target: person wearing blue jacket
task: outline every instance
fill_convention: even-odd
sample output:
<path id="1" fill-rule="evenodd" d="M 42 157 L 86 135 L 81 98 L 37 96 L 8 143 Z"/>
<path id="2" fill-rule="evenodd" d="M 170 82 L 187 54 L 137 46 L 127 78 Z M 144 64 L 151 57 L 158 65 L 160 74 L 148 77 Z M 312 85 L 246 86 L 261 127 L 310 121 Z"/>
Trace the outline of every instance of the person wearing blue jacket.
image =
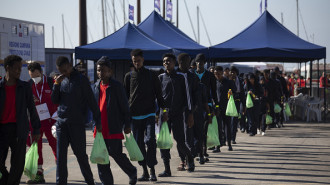
<path id="1" fill-rule="evenodd" d="M 92 111 L 98 132 L 102 130 L 100 119 L 100 110 L 97 103 L 93 97 L 93 93 L 87 77 L 81 74 L 73 68 L 67 57 L 59 56 L 56 61 L 56 66 L 61 75 L 56 78 L 51 96 L 53 103 L 59 105 L 57 111 L 58 115 L 58 119 L 56 123 L 57 147 L 57 159 L 56 180 L 56 184 L 64 185 L 67 184 L 67 178 L 68 174 L 67 167 L 67 156 L 69 143 L 73 151 L 77 158 L 83 177 L 84 175 L 85 180 L 88 185 L 95 185 L 93 175 L 88 161 L 88 157 L 86 153 L 86 141 L 85 122 L 87 111 L 87 107 Z"/>
<path id="2" fill-rule="evenodd" d="M 16 55 L 9 55 L 4 60 L 4 67 L 7 75 L 0 81 L 0 171 L 2 175 L 0 182 L 1 185 L 19 185 L 23 171 L 25 162 L 26 144 L 29 131 L 29 121 L 27 111 L 28 110 L 32 128 L 33 128 L 32 137 L 32 141 L 38 141 L 40 137 L 40 120 L 36 110 L 31 87 L 28 82 L 24 82 L 19 79 L 20 77 L 22 65 L 22 58 Z M 7 171 L 5 164 L 9 147 L 11 150 L 11 163 L 10 172 Z"/>
<path id="3" fill-rule="evenodd" d="M 128 184 L 135 185 L 137 181 L 137 171 L 125 154 L 123 153 L 122 146 L 122 139 L 124 139 L 123 130 L 124 129 L 125 134 L 129 134 L 131 132 L 130 121 L 130 113 L 127 98 L 122 84 L 112 78 L 112 63 L 108 57 L 104 56 L 98 60 L 97 65 L 97 74 L 99 79 L 94 85 L 93 89 L 95 100 L 97 101 L 100 108 L 101 114 L 102 134 L 109 154 L 116 162 L 123 171 L 128 175 L 130 180 Z M 110 185 L 114 183 L 112 173 L 110 168 L 110 164 L 97 164 L 98 171 L 101 182 L 105 185 Z"/>

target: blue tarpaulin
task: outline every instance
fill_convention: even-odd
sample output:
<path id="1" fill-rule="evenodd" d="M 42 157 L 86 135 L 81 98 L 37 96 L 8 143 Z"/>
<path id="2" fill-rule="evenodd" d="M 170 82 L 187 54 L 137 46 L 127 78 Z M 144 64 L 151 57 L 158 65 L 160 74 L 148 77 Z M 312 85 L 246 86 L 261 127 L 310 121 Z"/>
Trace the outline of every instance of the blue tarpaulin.
<path id="1" fill-rule="evenodd" d="M 138 27 L 156 41 L 166 46 L 179 50 L 179 52 L 183 52 L 187 53 L 193 57 L 199 53 L 203 53 L 208 56 L 208 48 L 201 45 L 196 42 L 189 37 L 171 23 L 171 22 L 167 21 L 160 16 L 157 12 L 153 11 L 145 20 L 138 25 Z"/>
<path id="2" fill-rule="evenodd" d="M 157 61 L 162 60 L 162 55 L 165 53 L 171 53 L 173 52 L 171 48 L 158 43 L 142 31 L 136 26 L 128 22 L 128 23 L 114 33 L 102 39 L 87 45 L 81 46 L 75 48 L 75 56 L 77 59 L 94 60 L 98 60 L 102 56 L 107 56 L 111 59 L 116 60 L 127 60 L 131 59 L 130 54 L 131 50 L 138 48 L 144 50 L 144 56 L 145 60 L 153 60 Z"/>
<path id="3" fill-rule="evenodd" d="M 293 62 L 301 62 L 321 59 L 326 57 L 326 48 L 308 42 L 300 38 L 287 29 L 280 23 L 266 10 L 253 24 L 231 39 L 223 43 L 210 47 L 209 50 L 210 58 L 215 59 L 215 61 L 223 62 L 236 61 L 270 61 Z"/>

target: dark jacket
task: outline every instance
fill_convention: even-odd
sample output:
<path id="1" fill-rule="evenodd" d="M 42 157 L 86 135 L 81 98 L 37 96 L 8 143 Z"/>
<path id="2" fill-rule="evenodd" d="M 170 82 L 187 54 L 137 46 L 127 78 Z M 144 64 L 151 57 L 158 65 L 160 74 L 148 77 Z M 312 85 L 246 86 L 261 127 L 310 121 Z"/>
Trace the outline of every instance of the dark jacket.
<path id="1" fill-rule="evenodd" d="M 275 100 L 277 100 L 280 96 L 279 92 L 278 91 L 278 87 L 277 87 L 278 85 L 276 81 L 272 79 L 269 79 L 265 81 L 265 88 L 267 91 L 267 100 L 269 104 L 273 104 Z"/>
<path id="2" fill-rule="evenodd" d="M 159 75 L 160 83 L 161 81 L 162 94 L 165 101 L 165 104 L 168 105 L 169 111 L 169 115 L 171 116 L 182 115 L 184 111 L 187 106 L 187 100 L 186 93 L 185 80 L 183 76 L 178 74 L 173 70 L 171 74 L 165 73 Z"/>
<path id="3" fill-rule="evenodd" d="M 209 103 L 208 102 L 208 98 L 207 100 L 208 96 L 206 90 L 205 85 L 201 83 L 199 83 L 199 94 L 197 100 L 197 108 L 196 113 L 202 113 L 206 111 L 205 108 L 205 104 Z"/>
<path id="4" fill-rule="evenodd" d="M 252 91 L 252 92 L 255 96 L 255 98 L 254 98 L 251 96 L 252 99 L 254 104 L 260 104 L 260 99 L 263 95 L 263 92 L 261 87 L 259 83 L 255 82 L 255 84 L 253 85 L 249 82 L 244 86 L 245 92 L 245 96 L 247 96 L 248 92 L 251 91 Z"/>
<path id="5" fill-rule="evenodd" d="M 278 78 L 281 84 L 283 95 L 287 98 L 289 98 L 290 94 L 289 96 L 289 93 L 287 86 L 287 83 L 284 77 L 280 76 L 277 76 L 277 80 Z"/>
<path id="6" fill-rule="evenodd" d="M 192 73 L 189 70 L 186 74 L 187 76 L 187 78 L 189 90 L 190 99 L 189 97 L 191 104 L 191 111 L 196 111 L 198 98 L 199 94 L 199 80 L 196 74 Z M 177 71 L 178 74 L 180 74 L 184 75 L 185 73 L 181 72 L 179 68 Z"/>
<path id="7" fill-rule="evenodd" d="M 206 90 L 208 94 L 208 99 L 209 103 L 212 103 L 212 99 L 215 104 L 218 104 L 219 101 L 217 97 L 216 86 L 216 80 L 214 74 L 206 70 L 204 70 L 205 72 L 200 81 L 202 83 L 206 86 Z"/>
<path id="8" fill-rule="evenodd" d="M 142 67 L 139 71 L 135 71 L 129 72 L 125 75 L 124 81 L 124 85 L 128 99 L 130 110 L 131 116 L 140 116 L 145 115 L 156 112 L 156 108 L 155 101 L 157 99 L 158 106 L 162 108 L 166 108 L 162 95 L 160 82 L 155 73 L 144 67 Z"/>
<path id="9" fill-rule="evenodd" d="M 100 119 L 100 110 L 97 103 L 93 97 L 93 93 L 88 80 L 85 76 L 74 70 L 70 75 L 70 79 L 66 78 L 58 85 L 54 84 L 52 93 L 51 97 L 54 104 L 59 104 L 57 113 L 59 118 L 56 124 L 60 125 L 64 123 L 73 124 L 80 124 L 81 126 L 85 126 L 86 119 L 88 107 L 92 111 L 94 118 L 95 124 L 97 125 L 101 124 Z"/>
<path id="10" fill-rule="evenodd" d="M 128 101 L 122 84 L 119 82 L 111 78 L 109 82 L 109 86 L 106 90 L 106 101 L 108 120 L 108 126 L 110 134 L 115 134 L 122 133 L 123 129 L 123 126 L 128 127 L 130 127 L 130 114 L 128 105 Z M 99 104 L 100 82 L 100 80 L 98 80 L 93 88 L 94 95 L 95 99 L 98 103 Z"/>
<path id="11" fill-rule="evenodd" d="M 33 130 L 33 134 L 39 134 L 40 132 L 40 127 L 41 127 L 39 118 L 38 114 L 36 110 L 31 87 L 28 82 L 20 81 L 22 80 L 17 80 L 16 85 L 16 115 L 17 133 L 17 137 L 26 139 L 29 132 L 29 121 L 28 117 L 27 112 L 28 111 L 30 115 L 30 119 Z M 6 97 L 5 90 L 5 78 L 3 78 L 0 82 L 0 115 L 2 115 L 4 109 L 5 109 L 4 105 Z"/>
<path id="12" fill-rule="evenodd" d="M 227 79 L 229 78 L 223 78 L 223 80 L 221 81 L 217 80 L 216 82 L 216 86 L 217 98 L 219 102 L 219 106 L 220 110 L 225 111 L 226 111 L 227 105 L 229 99 L 228 98 L 228 93 L 229 89 L 231 89 L 234 95 L 235 93 L 236 87 L 234 86 L 233 81 L 229 80 Z"/>

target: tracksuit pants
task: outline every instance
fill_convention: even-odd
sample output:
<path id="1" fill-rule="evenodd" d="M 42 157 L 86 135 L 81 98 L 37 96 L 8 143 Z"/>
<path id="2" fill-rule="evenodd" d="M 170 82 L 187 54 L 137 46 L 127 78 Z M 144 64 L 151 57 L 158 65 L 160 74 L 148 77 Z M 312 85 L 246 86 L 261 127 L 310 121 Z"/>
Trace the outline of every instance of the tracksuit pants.
<path id="1" fill-rule="evenodd" d="M 49 123 L 49 120 L 45 120 L 41 122 L 40 135 L 41 133 L 40 140 L 39 138 L 37 145 L 38 143 L 38 153 L 39 157 L 38 161 L 38 165 L 43 165 L 43 157 L 42 148 L 43 146 L 42 139 L 44 133 L 48 141 L 48 143 L 52 150 L 55 157 L 55 162 L 56 160 L 56 142 L 57 144 L 56 138 L 52 135 L 51 130 L 51 126 L 52 128 L 53 124 Z M 27 145 L 30 146 L 31 146 L 31 142 L 30 135 L 29 136 L 27 139 Z M 30 126 L 31 132 L 34 130 Z"/>
<path id="2" fill-rule="evenodd" d="M 170 132 L 172 131 L 174 139 L 176 140 L 177 144 L 177 149 L 180 155 L 181 152 L 183 156 L 187 156 L 188 158 L 192 159 L 192 155 L 191 152 L 187 146 L 185 141 L 184 126 L 183 118 L 183 114 L 179 114 L 177 115 L 169 115 L 169 120 L 167 121 L 169 128 Z M 162 149 L 160 150 L 161 154 L 161 158 L 166 162 L 170 160 L 171 159 L 170 150 L 171 149 Z"/>
<path id="3" fill-rule="evenodd" d="M 23 171 L 25 162 L 26 146 L 26 136 L 24 137 L 17 137 L 17 127 L 16 123 L 9 123 L 5 124 L 0 124 L 0 172 L 2 173 L 2 177 L 0 180 L 0 185 L 19 185 Z M 11 165 L 9 174 L 8 172 L 5 165 L 9 147 L 10 147 L 11 151 L 11 159 L 10 163 Z"/>
<path id="4" fill-rule="evenodd" d="M 122 140 L 120 139 L 105 139 L 105 143 L 108 150 L 109 155 L 111 156 L 123 171 L 130 177 L 131 177 L 135 176 L 137 171 L 125 154 L 123 153 L 122 146 Z M 97 164 L 99 177 L 103 185 L 113 185 L 114 181 L 110 166 L 110 163 L 105 165 L 99 164 Z"/>
<path id="5" fill-rule="evenodd" d="M 232 130 L 231 125 L 231 117 L 225 115 L 225 110 L 220 110 L 220 113 L 218 117 L 217 115 L 218 126 L 219 138 L 220 144 L 225 144 L 226 140 L 228 144 L 228 146 L 231 146 L 232 135 L 231 130 Z"/>
<path id="6" fill-rule="evenodd" d="M 85 127 L 84 123 L 77 124 L 65 123 L 57 124 L 56 132 L 57 136 L 57 159 L 56 180 L 56 184 L 61 185 L 66 185 L 67 183 L 68 172 L 67 167 L 67 157 L 68 149 L 69 143 L 76 157 L 85 180 L 88 185 L 94 185 L 94 181 L 92 172 L 89 164 L 88 157 L 86 153 L 86 136 Z"/>
<path id="7" fill-rule="evenodd" d="M 132 122 L 132 126 L 131 126 L 134 137 L 144 157 L 144 161 L 138 161 L 139 165 L 145 166 L 146 165 L 151 168 L 158 164 L 156 157 L 156 148 L 155 127 L 155 116 L 151 116 L 149 117 L 141 120 L 137 120 L 133 119 Z M 146 151 L 146 147 L 147 145 L 147 149 Z"/>

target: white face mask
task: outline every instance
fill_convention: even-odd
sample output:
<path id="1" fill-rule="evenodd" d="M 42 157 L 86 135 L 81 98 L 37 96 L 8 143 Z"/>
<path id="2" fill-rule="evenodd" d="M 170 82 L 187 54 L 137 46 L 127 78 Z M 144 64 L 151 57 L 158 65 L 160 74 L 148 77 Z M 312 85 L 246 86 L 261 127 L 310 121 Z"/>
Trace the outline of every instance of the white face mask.
<path id="1" fill-rule="evenodd" d="M 37 84 L 41 81 L 41 77 L 35 77 L 37 78 L 32 78 L 32 80 L 33 80 L 35 84 Z"/>

